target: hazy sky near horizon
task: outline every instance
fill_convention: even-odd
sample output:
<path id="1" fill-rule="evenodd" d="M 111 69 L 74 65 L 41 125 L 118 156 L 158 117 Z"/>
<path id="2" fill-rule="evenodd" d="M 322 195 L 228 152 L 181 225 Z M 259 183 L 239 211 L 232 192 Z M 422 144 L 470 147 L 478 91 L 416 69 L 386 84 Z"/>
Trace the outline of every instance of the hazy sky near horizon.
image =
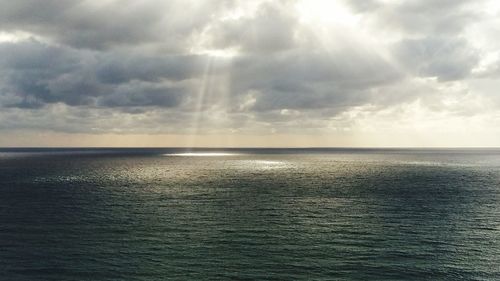
<path id="1" fill-rule="evenodd" d="M 500 2 L 493 0 L 472 1 L 462 0 L 338 0 L 231 1 L 227 0 L 132 0 L 128 1 L 100 0 L 72 1 L 0 0 L 0 146 L 343 146 L 500 146 Z"/>

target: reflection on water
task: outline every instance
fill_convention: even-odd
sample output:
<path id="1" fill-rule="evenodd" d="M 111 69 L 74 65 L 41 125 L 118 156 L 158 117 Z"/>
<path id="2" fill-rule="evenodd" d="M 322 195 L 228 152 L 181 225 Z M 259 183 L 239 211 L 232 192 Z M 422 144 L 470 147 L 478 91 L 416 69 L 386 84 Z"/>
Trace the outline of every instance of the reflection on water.
<path id="1" fill-rule="evenodd" d="M 185 152 L 183 153 L 178 153 L 164 154 L 164 156 L 177 156 L 196 157 L 207 157 L 212 156 L 212 157 L 231 156 L 235 156 L 240 155 L 235 153 L 219 152 Z"/>
<path id="2" fill-rule="evenodd" d="M 286 161 L 268 160 L 237 160 L 230 162 L 226 163 L 228 169 L 229 168 L 244 170 L 265 170 L 284 169 L 289 169 L 294 168 L 293 164 Z"/>
<path id="3" fill-rule="evenodd" d="M 0 264 L 5 280 L 232 280 L 237 279 L 270 280 L 498 280 L 500 259 L 500 153 L 466 153 L 347 151 L 317 153 L 282 153 L 229 151 L 218 157 L 169 157 L 164 154 L 182 153 L 174 151 L 115 151 L 105 154 L 46 153 L 42 155 L 0 158 Z"/>

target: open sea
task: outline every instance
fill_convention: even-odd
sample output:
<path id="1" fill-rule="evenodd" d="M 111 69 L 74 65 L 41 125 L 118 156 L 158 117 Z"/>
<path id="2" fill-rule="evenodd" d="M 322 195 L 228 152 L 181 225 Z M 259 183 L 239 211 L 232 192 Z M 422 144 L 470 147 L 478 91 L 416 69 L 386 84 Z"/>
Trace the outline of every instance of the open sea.
<path id="1" fill-rule="evenodd" d="M 0 149 L 0 280 L 465 280 L 500 280 L 500 149 L 429 149 L 166 149 L 160 149 Z"/>

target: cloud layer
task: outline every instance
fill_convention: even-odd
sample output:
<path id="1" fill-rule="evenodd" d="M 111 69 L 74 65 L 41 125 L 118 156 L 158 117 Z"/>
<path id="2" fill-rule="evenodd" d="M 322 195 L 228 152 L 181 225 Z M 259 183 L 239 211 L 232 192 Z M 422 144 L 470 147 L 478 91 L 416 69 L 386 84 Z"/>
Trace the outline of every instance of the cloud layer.
<path id="1" fill-rule="evenodd" d="M 0 1 L 0 130 L 31 130 L 76 133 L 110 133 L 247 134 L 259 135 L 282 133 L 326 134 L 340 130 L 368 130 L 384 123 L 379 118 L 408 119 L 408 107 L 436 116 L 435 125 L 445 118 L 476 118 L 480 116 L 497 116 L 500 106 L 495 90 L 500 82 L 499 36 L 498 17 L 500 6 L 493 1 L 329 1 L 325 0 L 239 1 L 215 0 L 193 1 L 34 1 Z M 412 123 L 424 122 L 414 116 Z"/>

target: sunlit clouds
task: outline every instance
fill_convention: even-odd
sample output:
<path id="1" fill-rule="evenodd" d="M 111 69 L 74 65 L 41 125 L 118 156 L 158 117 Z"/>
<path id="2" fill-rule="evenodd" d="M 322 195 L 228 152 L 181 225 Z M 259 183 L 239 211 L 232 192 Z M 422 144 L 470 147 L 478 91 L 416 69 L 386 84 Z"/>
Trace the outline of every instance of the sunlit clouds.
<path id="1" fill-rule="evenodd" d="M 0 146 L 28 145 L 87 146 L 494 146 L 500 145 L 500 38 L 500 7 L 496 1 L 360 1 L 356 0 L 334 1 L 321 0 L 243 1 L 208 0 L 204 1 L 1 1 L 0 9 Z"/>

